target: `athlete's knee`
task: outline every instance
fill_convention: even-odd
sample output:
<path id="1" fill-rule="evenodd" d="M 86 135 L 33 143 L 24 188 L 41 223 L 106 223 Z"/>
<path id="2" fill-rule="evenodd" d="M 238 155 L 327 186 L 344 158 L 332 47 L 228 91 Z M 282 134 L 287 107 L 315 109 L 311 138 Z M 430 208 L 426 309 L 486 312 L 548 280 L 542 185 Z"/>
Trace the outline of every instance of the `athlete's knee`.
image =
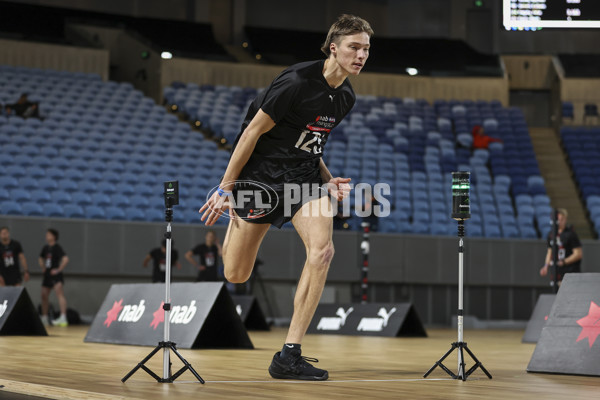
<path id="1" fill-rule="evenodd" d="M 251 271 L 249 272 L 244 272 L 244 270 L 238 269 L 229 269 L 225 268 L 224 275 L 228 282 L 233 283 L 245 283 L 248 279 L 250 275 Z"/>
<path id="2" fill-rule="evenodd" d="M 327 241 L 309 248 L 309 263 L 315 267 L 327 270 L 333 258 L 335 252 L 333 244 L 331 240 Z"/>

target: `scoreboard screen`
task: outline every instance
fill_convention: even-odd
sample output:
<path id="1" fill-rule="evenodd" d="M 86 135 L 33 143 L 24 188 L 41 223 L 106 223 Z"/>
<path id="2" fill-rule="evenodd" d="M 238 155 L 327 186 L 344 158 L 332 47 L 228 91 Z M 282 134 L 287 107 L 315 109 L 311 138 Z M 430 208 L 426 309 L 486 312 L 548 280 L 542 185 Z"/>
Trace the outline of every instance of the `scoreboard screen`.
<path id="1" fill-rule="evenodd" d="M 535 31 L 544 28 L 600 28 L 600 0 L 503 0 L 503 24 L 506 30 L 520 30 Z"/>

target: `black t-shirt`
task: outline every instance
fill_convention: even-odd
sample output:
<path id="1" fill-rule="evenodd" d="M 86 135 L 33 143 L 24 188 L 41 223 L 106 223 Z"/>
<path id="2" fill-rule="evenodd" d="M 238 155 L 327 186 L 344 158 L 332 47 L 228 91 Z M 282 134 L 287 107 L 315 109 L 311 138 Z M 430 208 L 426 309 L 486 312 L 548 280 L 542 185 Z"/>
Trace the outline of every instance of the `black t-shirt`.
<path id="1" fill-rule="evenodd" d="M 250 105 L 240 133 L 234 144 L 233 152 L 244 130 L 260 109 L 271 117 L 276 124 L 273 128 L 260 137 L 250 158 L 242 170 L 238 179 L 251 179 L 267 184 L 276 190 L 282 189 L 284 183 L 321 183 L 319 167 L 319 162 L 330 132 L 351 110 L 355 102 L 355 95 L 348 78 L 337 88 L 331 88 L 322 74 L 324 60 L 296 64 L 284 70 Z"/>
<path id="2" fill-rule="evenodd" d="M 153 262 L 153 282 L 164 282 L 166 278 L 166 253 L 167 252 L 163 253 L 161 248 L 155 248 L 149 253 Z M 178 254 L 177 250 L 173 249 L 171 251 L 171 269 L 175 265 L 178 259 Z"/>
<path id="3" fill-rule="evenodd" d="M 566 226 L 564 230 L 559 235 L 557 243 L 558 245 L 558 260 L 561 261 L 573 254 L 573 249 L 581 247 L 581 243 L 577 235 L 571 226 Z M 580 268 L 581 260 L 558 268 L 558 280 L 561 281 L 565 273 L 576 272 L 580 272 Z M 552 249 L 554 242 L 553 238 L 555 233 L 550 232 L 547 239 L 548 248 Z"/>
<path id="4" fill-rule="evenodd" d="M 0 243 L 0 267 L 4 271 L 13 271 L 20 272 L 20 266 L 19 255 L 23 253 L 21 244 L 17 241 L 12 240 L 6 245 Z"/>
<path id="5" fill-rule="evenodd" d="M 61 260 L 66 254 L 62 248 L 59 244 L 52 245 L 54 246 L 45 245 L 40 253 L 40 257 L 44 259 L 45 272 L 49 273 L 50 269 L 54 269 L 59 268 Z"/>
<path id="6" fill-rule="evenodd" d="M 206 244 L 200 244 L 191 250 L 193 254 L 199 256 L 200 265 L 205 266 L 206 270 L 199 272 L 198 280 L 207 281 L 214 281 L 218 280 L 217 268 L 218 266 L 218 249 L 216 245 L 207 246 Z"/>

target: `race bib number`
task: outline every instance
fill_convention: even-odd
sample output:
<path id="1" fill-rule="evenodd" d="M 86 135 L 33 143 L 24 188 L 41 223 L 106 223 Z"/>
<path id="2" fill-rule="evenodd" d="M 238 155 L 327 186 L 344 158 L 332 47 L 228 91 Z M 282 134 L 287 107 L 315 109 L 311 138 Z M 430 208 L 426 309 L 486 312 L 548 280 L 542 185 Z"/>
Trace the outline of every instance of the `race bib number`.
<path id="1" fill-rule="evenodd" d="M 5 254 L 4 252 L 3 258 L 4 266 L 8 268 L 9 267 L 14 266 L 14 256 L 13 258 L 12 252 L 6 252 Z"/>
<path id="2" fill-rule="evenodd" d="M 206 268 L 207 267 L 213 267 L 215 264 L 215 257 L 213 253 L 207 253 L 205 257 Z"/>
<path id="3" fill-rule="evenodd" d="M 322 134 L 319 132 L 315 132 L 307 129 L 302 131 L 298 140 L 294 147 L 309 153 L 318 154 L 322 154 Z"/>

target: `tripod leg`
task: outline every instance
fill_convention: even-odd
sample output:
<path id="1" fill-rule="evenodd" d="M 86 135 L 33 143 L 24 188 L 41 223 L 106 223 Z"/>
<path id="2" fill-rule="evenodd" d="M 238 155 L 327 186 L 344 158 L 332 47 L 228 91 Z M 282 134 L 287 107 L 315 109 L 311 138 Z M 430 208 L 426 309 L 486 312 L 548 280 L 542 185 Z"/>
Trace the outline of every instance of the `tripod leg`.
<path id="1" fill-rule="evenodd" d="M 177 350 L 174 344 L 173 343 L 170 347 L 173 352 L 181 361 L 184 365 L 184 367 L 178 371 L 175 375 L 172 376 L 172 380 L 174 380 L 178 377 L 187 369 L 193 374 L 200 383 L 204 384 L 205 382 L 201 376 L 196 372 L 192 366 Z"/>
<path id="2" fill-rule="evenodd" d="M 435 368 L 439 366 L 441 368 L 447 373 L 454 379 L 456 379 L 456 375 L 455 375 L 447 368 L 442 364 L 445 359 L 449 356 L 456 347 L 456 343 L 452 343 L 452 347 L 430 368 L 424 375 L 423 377 L 426 378 Z"/>
<path id="3" fill-rule="evenodd" d="M 471 351 L 466 344 L 465 344 L 464 348 L 476 364 L 469 370 L 469 373 L 465 376 L 468 376 L 473 372 L 479 367 L 486 375 L 489 379 L 492 379 L 492 376 L 483 365 L 476 357 Z"/>
<path id="4" fill-rule="evenodd" d="M 127 380 L 139 369 L 144 366 L 144 364 L 154 356 L 162 347 L 163 346 L 159 345 L 139 363 L 138 362 L 137 366 L 132 369 L 122 380 L 123 383 Z"/>
<path id="5" fill-rule="evenodd" d="M 463 349 L 464 343 L 459 343 L 458 346 L 458 350 L 460 357 L 460 361 L 458 375 L 459 378 L 464 381 L 466 380 L 465 365 L 464 354 Z"/>

